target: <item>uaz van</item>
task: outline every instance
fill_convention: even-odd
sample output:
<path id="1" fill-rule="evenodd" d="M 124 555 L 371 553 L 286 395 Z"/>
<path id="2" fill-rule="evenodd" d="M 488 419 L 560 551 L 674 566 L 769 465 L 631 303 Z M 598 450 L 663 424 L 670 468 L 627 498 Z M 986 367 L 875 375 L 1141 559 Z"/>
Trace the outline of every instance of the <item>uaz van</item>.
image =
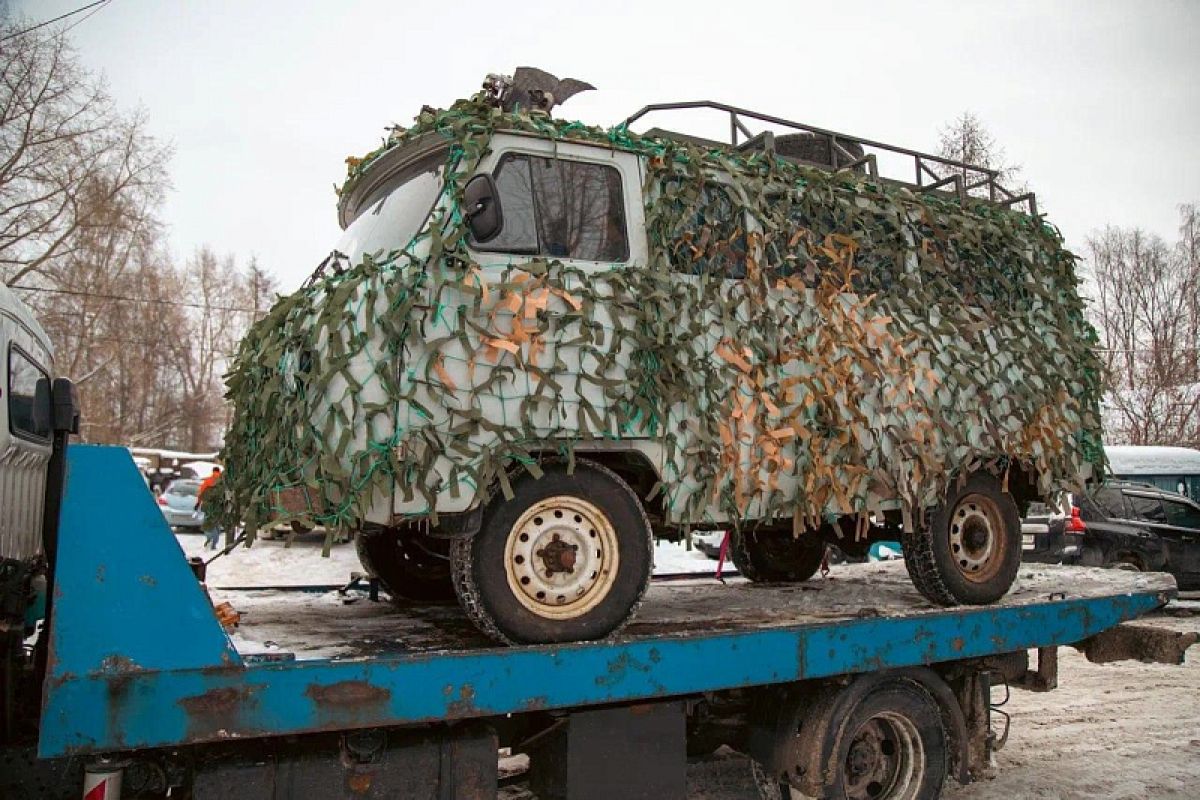
<path id="1" fill-rule="evenodd" d="M 1027 197 L 1011 197 L 990 171 L 717 104 L 701 104 L 730 115 L 732 144 L 662 131 L 636 136 L 627 124 L 604 130 L 550 117 L 558 91 L 521 72 L 446 110 L 424 109 L 413 128 L 395 130 L 380 149 L 351 163 L 338 205 L 343 238 L 301 291 L 280 301 L 246 338 L 228 382 L 236 416 L 225 447 L 224 514 L 251 527 L 286 519 L 356 531 L 363 559 L 401 601 L 454 594 L 479 626 L 501 641 L 545 642 L 611 635 L 631 617 L 650 581 L 654 535 L 677 539 L 696 529 L 732 530 L 731 555 L 751 580 L 801 582 L 817 572 L 827 540 L 853 553 L 878 540 L 900 540 L 916 588 L 937 604 L 988 603 L 1007 592 L 1021 560 L 1021 512 L 1029 501 L 1084 482 L 1099 455 L 1099 376 L 1070 255 Z M 889 180 L 879 174 L 875 151 L 916 159 L 918 183 Z M 754 121 L 792 130 L 740 139 Z"/>

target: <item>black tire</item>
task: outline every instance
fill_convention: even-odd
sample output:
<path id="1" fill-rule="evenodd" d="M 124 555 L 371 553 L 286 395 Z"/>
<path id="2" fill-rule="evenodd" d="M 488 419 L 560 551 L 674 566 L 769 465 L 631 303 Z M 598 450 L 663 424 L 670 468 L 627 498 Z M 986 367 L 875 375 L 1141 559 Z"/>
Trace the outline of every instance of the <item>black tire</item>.
<path id="1" fill-rule="evenodd" d="M 378 578 L 396 603 L 403 606 L 411 601 L 428 602 L 451 602 L 455 598 L 448 555 L 436 551 L 447 546 L 437 540 L 412 534 L 393 530 L 358 531 L 355 537 L 355 546 L 360 561 L 367 572 Z"/>
<path id="2" fill-rule="evenodd" d="M 975 473 L 960 487 L 953 483 L 943 503 L 927 513 L 928 530 L 905 533 L 902 539 L 905 564 L 915 587 L 929 600 L 939 605 L 988 604 L 1000 599 L 1012 587 L 1021 563 L 1022 543 L 1019 512 L 1012 496 L 1001 490 L 999 481 L 988 473 Z"/>
<path id="3" fill-rule="evenodd" d="M 846 718 L 833 721 L 833 729 L 826 734 L 833 737 L 830 763 L 839 767 L 825 787 L 825 796 L 858 800 L 882 800 L 902 798 L 934 798 L 939 796 L 948 773 L 949 743 L 937 702 L 926 689 L 914 681 L 895 679 L 883 682 L 859 701 Z"/>
<path id="4" fill-rule="evenodd" d="M 775 151 L 779 155 L 813 163 L 834 169 L 840 169 L 863 157 L 864 148 L 857 142 L 839 138 L 838 145 L 855 157 L 849 159 L 842 153 L 834 150 L 829 137 L 823 135 L 808 133 L 797 133 L 775 137 Z M 864 171 L 864 166 L 858 166 L 855 171 Z"/>
<path id="5" fill-rule="evenodd" d="M 741 575 L 754 582 L 801 582 L 812 578 L 820 568 L 825 556 L 826 543 L 813 532 L 807 532 L 796 538 L 790 530 L 762 529 L 748 531 L 732 531 L 730 539 L 730 554 L 733 562 Z"/>
<path id="6" fill-rule="evenodd" d="M 497 493 L 485 509 L 480 530 L 473 537 L 453 540 L 451 548 L 452 575 L 460 604 L 482 631 L 504 643 L 546 643 L 599 639 L 618 631 L 633 616 L 650 582 L 653 564 L 653 544 L 649 522 L 636 494 L 618 475 L 598 464 L 578 458 L 573 474 L 568 475 L 565 463 L 546 463 L 541 479 L 526 475 L 515 481 L 511 501 Z"/>
<path id="7" fill-rule="evenodd" d="M 1142 562 L 1136 556 L 1125 554 L 1120 556 L 1107 566 L 1111 568 L 1121 570 L 1137 572 L 1145 571 Z"/>
<path id="8" fill-rule="evenodd" d="M 938 797 L 949 773 L 951 741 L 936 697 L 923 683 L 907 675 L 864 676 L 842 689 L 831 686 L 812 698 L 799 718 L 799 728 L 785 750 L 794 760 L 787 763 L 782 775 L 767 771 L 753 761 L 752 775 L 761 800 L 786 800 L 795 796 L 866 800 L 920 800 Z M 794 788 L 789 777 L 800 787 Z"/>

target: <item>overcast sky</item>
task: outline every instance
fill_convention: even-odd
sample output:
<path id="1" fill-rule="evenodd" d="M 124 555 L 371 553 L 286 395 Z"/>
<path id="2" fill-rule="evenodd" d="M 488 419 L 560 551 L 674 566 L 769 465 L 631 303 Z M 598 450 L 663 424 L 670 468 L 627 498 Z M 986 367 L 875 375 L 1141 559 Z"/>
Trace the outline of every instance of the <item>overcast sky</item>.
<path id="1" fill-rule="evenodd" d="M 529 64 L 597 85 L 559 109 L 559 115 L 598 124 L 613 124 L 646 103 L 685 99 L 713 99 L 916 149 L 936 150 L 938 129 L 965 109 L 979 115 L 1039 196 L 1039 204 L 1078 251 L 1089 233 L 1107 224 L 1138 226 L 1173 240 L 1179 203 L 1200 201 L 1200 2 L 912 2 L 602 3 L 400 2 L 208 0 L 113 0 L 70 32 L 84 64 L 106 75 L 112 95 L 125 107 L 144 106 L 153 132 L 175 148 L 170 170 L 173 186 L 163 212 L 173 252 L 182 259 L 203 243 L 244 260 L 253 254 L 291 291 L 314 268 L 338 237 L 333 186 L 345 177 L 344 158 L 376 147 L 386 124 L 410 122 L 423 104 L 444 106 L 476 90 L 485 74 Z M 86 0 L 15 0 L 13 13 L 39 22 L 85 4 Z M 686 117 L 656 121 L 686 128 Z"/>

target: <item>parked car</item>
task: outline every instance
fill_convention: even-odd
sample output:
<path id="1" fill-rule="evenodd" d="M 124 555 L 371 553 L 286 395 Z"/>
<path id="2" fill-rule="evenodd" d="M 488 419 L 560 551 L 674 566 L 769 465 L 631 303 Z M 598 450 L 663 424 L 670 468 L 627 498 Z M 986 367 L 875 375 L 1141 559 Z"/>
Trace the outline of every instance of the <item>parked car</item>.
<path id="1" fill-rule="evenodd" d="M 198 491 L 202 481 L 191 479 L 177 479 L 168 484 L 164 492 L 158 496 L 157 502 L 168 524 L 174 528 L 199 530 L 202 524 L 195 516 L 198 498 Z"/>
<path id="2" fill-rule="evenodd" d="M 1023 561 L 1041 563 L 1078 563 L 1082 541 L 1082 531 L 1077 520 L 1071 523 L 1072 529 L 1067 531 L 1068 516 L 1061 510 L 1049 504 L 1035 502 L 1030 504 L 1021 526 L 1023 545 Z M 1070 505 L 1071 501 L 1069 496 L 1065 504 Z"/>
<path id="3" fill-rule="evenodd" d="M 184 464 L 180 466 L 179 471 L 180 475 L 185 478 L 193 478 L 199 480 L 203 480 L 211 475 L 220 465 L 214 462 L 204 461 L 192 461 Z"/>
<path id="4" fill-rule="evenodd" d="M 1068 496 L 1069 514 L 1044 516 L 1047 531 L 1033 533 L 1034 547 L 1025 551 L 1023 560 L 1127 568 L 1145 571 L 1164 571 L 1173 575 L 1181 589 L 1200 588 L 1200 506 L 1187 497 L 1146 484 L 1113 481 L 1106 483 L 1088 494 Z M 1035 515 L 1026 518 L 1025 523 L 1032 529 L 1042 517 Z"/>

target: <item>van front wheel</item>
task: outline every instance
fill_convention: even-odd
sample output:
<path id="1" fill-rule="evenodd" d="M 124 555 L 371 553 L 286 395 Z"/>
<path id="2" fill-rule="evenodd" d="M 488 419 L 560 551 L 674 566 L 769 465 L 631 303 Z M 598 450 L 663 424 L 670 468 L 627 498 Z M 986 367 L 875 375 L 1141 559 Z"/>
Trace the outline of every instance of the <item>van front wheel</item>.
<path id="1" fill-rule="evenodd" d="M 652 570 L 652 541 L 649 523 L 635 493 L 619 476 L 599 464 L 578 459 L 572 475 L 562 463 L 547 464 L 541 479 L 526 475 L 514 483 L 512 500 L 496 496 L 485 509 L 482 526 L 473 537 L 453 540 L 451 554 L 454 585 L 461 605 L 476 624 L 494 638 L 507 643 L 548 643 L 602 638 L 619 629 L 632 617 L 649 583 Z"/>

